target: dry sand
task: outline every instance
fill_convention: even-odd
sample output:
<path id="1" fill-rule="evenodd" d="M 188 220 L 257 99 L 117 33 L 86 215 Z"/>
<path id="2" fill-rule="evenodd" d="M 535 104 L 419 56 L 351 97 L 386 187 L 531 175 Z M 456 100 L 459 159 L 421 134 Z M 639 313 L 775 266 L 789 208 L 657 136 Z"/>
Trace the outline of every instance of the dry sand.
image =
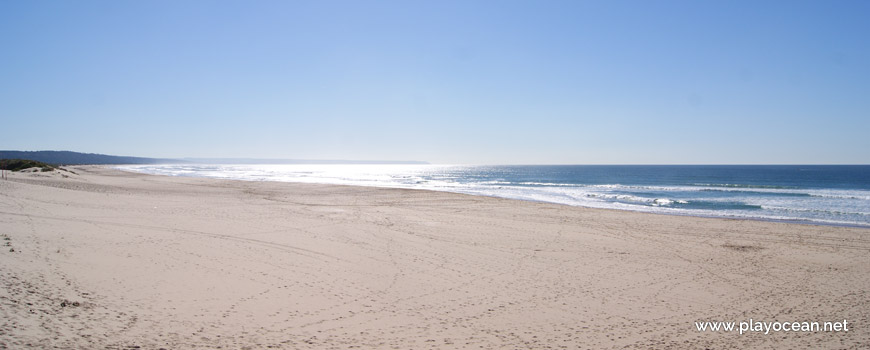
<path id="1" fill-rule="evenodd" d="M 6 236 L 0 255 L 0 348 L 143 348 L 424 349 L 781 348 L 867 348 L 870 344 L 870 230 L 864 229 L 671 216 L 592 209 L 436 192 L 322 185 L 228 181 L 133 174 L 101 167 L 74 167 L 75 173 L 16 173 L 0 183 L 0 235 Z M 766 321 L 848 321 L 849 332 L 710 333 L 696 331 L 695 321 L 746 321 L 750 319 Z"/>

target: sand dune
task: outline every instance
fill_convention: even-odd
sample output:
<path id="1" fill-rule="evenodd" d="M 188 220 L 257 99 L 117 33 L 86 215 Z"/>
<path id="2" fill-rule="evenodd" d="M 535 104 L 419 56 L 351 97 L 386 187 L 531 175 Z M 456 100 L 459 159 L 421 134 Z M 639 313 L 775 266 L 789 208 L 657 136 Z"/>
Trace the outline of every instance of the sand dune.
<path id="1" fill-rule="evenodd" d="M 0 184 L 0 231 L 5 245 L 0 253 L 0 348 L 167 348 L 399 349 L 806 348 L 866 348 L 870 343 L 870 229 L 670 216 L 591 209 L 437 192 L 324 185 L 227 181 L 132 174 L 99 167 L 74 167 L 71 172 L 13 174 Z M 697 331 L 697 321 L 758 321 L 849 321 L 849 332 L 775 332 L 771 334 Z"/>

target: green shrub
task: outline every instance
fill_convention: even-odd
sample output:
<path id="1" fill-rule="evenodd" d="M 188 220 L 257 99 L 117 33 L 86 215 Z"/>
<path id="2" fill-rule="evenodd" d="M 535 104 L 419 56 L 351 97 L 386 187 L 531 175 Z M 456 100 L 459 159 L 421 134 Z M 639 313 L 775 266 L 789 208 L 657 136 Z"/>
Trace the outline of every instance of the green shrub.
<path id="1" fill-rule="evenodd" d="M 35 167 L 40 168 L 44 172 L 55 170 L 54 166 L 41 162 L 37 161 L 20 159 L 0 159 L 0 169 L 4 170 L 17 171 Z"/>

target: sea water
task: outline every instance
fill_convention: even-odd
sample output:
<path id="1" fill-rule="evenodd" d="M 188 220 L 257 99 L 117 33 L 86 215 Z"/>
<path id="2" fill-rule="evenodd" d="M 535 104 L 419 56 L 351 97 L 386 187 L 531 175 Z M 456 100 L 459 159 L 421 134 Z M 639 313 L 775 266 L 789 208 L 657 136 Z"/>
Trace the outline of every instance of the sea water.
<path id="1" fill-rule="evenodd" d="M 870 227 L 870 166 L 864 165 L 746 165 L 576 165 L 554 166 L 461 166 L 455 165 L 299 164 L 229 165 L 175 164 L 171 165 L 135 165 L 119 167 L 126 170 L 155 174 L 258 181 L 277 181 L 353 185 L 434 190 L 590 207 L 684 215 L 792 221 L 808 223 Z"/>

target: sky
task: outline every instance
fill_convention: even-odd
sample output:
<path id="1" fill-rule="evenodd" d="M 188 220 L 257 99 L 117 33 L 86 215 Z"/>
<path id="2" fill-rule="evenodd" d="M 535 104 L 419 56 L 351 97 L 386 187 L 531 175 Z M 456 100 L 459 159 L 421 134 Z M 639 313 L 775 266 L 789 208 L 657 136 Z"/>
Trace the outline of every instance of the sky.
<path id="1" fill-rule="evenodd" d="M 127 156 L 387 160 L 412 160 L 458 164 L 870 164 L 870 1 L 192 1 L 0 1 L 0 150 L 66 150 Z"/>

